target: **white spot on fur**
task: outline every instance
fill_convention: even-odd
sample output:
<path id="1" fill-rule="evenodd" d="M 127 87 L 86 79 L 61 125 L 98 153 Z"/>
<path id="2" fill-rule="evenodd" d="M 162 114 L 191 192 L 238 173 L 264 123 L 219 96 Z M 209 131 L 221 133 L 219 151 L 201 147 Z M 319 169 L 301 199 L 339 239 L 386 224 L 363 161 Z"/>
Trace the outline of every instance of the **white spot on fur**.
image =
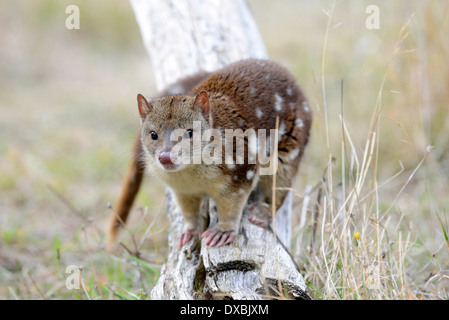
<path id="1" fill-rule="evenodd" d="M 243 120 L 239 120 L 238 124 L 241 128 L 242 127 L 245 125 L 245 121 Z"/>
<path id="2" fill-rule="evenodd" d="M 256 111 L 256 115 L 259 119 L 262 118 L 263 114 L 263 111 L 259 108 L 257 108 Z"/>
<path id="3" fill-rule="evenodd" d="M 247 181 L 248 180 L 254 179 L 253 178 L 255 174 L 256 173 L 252 170 L 248 170 L 246 174 Z"/>
<path id="4" fill-rule="evenodd" d="M 239 189 L 239 194 L 244 194 L 245 192 L 245 190 L 243 189 Z"/>
<path id="5" fill-rule="evenodd" d="M 254 87 L 251 87 L 250 92 L 249 92 L 251 95 L 256 93 L 257 91 L 258 90 Z"/>
<path id="6" fill-rule="evenodd" d="M 286 90 L 287 95 L 291 96 L 292 94 L 292 88 L 289 86 Z"/>
<path id="7" fill-rule="evenodd" d="M 299 154 L 300 153 L 300 149 L 298 146 L 298 148 L 293 150 L 288 153 L 287 158 L 290 161 L 294 161 Z"/>
<path id="8" fill-rule="evenodd" d="M 236 165 L 233 163 L 230 163 L 226 164 L 228 168 L 228 169 L 232 170 L 235 169 Z"/>
<path id="9" fill-rule="evenodd" d="M 295 123 L 296 127 L 300 128 L 300 129 L 304 127 L 304 123 L 303 119 L 299 118 L 295 120 Z"/>
<path id="10" fill-rule="evenodd" d="M 277 111 L 281 111 L 282 110 L 283 98 L 277 93 L 274 95 L 275 99 L 275 108 Z"/>
<path id="11" fill-rule="evenodd" d="M 309 105 L 307 101 L 303 101 L 302 104 L 304 111 L 309 112 L 310 110 Z"/>
<path id="12" fill-rule="evenodd" d="M 278 134 L 278 141 L 281 141 L 282 137 L 286 132 L 286 125 L 284 121 L 282 121 L 279 127 Z"/>

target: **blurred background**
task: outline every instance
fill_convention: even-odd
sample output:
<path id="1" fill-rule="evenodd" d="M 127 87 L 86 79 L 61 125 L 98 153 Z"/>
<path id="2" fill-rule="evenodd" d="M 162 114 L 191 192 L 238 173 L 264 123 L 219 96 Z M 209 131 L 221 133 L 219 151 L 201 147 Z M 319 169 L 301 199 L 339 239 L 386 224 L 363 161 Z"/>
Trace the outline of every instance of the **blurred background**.
<path id="1" fill-rule="evenodd" d="M 129 249 L 143 238 L 142 261 L 131 260 L 124 250 L 109 256 L 104 249 L 106 225 L 126 170 L 139 122 L 135 99 L 137 93 L 155 95 L 155 85 L 150 60 L 143 46 L 140 33 L 128 1 L 114 0 L 79 1 L 74 0 L 0 1 L 0 299 L 131 298 L 145 296 L 166 256 L 167 243 L 164 189 L 157 181 L 147 179 L 138 197 L 127 231 L 122 232 L 121 240 Z M 404 297 L 447 298 L 449 266 L 448 216 L 449 162 L 449 95 L 449 73 L 446 66 L 449 55 L 449 3 L 443 0 L 337 1 L 331 18 L 330 9 L 333 1 L 284 0 L 280 1 L 248 0 L 267 47 L 270 57 L 292 71 L 309 99 L 314 115 L 312 137 L 302 162 L 297 190 L 302 195 L 307 187 L 318 184 L 329 164 L 329 155 L 335 158 L 332 168 L 339 174 L 342 170 L 342 112 L 356 152 L 362 156 L 379 95 L 382 107 L 376 139 L 376 165 L 368 177 L 380 185 L 377 209 L 392 215 L 393 232 L 410 236 L 410 264 L 405 265 L 410 293 Z M 65 288 L 65 267 L 72 264 L 82 266 L 87 291 L 75 292 Z M 80 30 L 67 30 L 65 8 L 72 3 L 80 7 Z M 376 4 L 380 10 L 380 29 L 372 30 L 365 28 L 366 6 Z M 307 254 L 301 251 L 297 257 L 309 282 L 313 282 Z M 332 183 L 337 187 L 343 183 L 340 173 Z M 139 272 L 143 260 L 149 266 L 145 273 Z M 295 221 L 310 226 L 312 220 L 299 221 L 299 213 Z M 362 232 L 354 221 L 354 231 Z"/>

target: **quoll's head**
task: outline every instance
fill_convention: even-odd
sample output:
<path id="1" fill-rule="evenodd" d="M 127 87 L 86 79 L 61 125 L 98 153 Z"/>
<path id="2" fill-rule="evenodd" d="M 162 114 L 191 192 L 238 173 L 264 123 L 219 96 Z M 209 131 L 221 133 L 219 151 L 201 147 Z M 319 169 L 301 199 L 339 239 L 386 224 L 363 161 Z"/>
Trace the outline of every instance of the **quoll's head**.
<path id="1" fill-rule="evenodd" d="M 179 95 L 167 96 L 156 100 L 148 101 L 139 93 L 137 97 L 139 113 L 141 118 L 141 133 L 143 148 L 150 165 L 155 165 L 159 168 L 169 172 L 173 172 L 181 170 L 193 162 L 192 159 L 196 152 L 201 153 L 201 150 L 195 150 L 193 142 L 194 136 L 199 134 L 201 138 L 202 131 L 207 130 L 209 126 L 207 119 L 209 118 L 210 106 L 208 95 L 206 91 L 202 91 L 195 96 Z M 201 123 L 201 132 L 198 131 L 198 123 Z"/>

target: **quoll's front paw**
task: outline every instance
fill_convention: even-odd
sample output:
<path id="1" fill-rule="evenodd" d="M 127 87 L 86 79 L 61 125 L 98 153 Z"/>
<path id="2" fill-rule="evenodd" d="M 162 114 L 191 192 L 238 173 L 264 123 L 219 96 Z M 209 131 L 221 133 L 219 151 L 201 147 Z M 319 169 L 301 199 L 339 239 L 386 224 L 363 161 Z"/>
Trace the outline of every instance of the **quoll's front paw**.
<path id="1" fill-rule="evenodd" d="M 211 229 L 209 229 L 204 232 L 201 237 L 201 238 L 205 238 L 206 244 L 212 247 L 216 245 L 219 247 L 232 243 L 235 238 L 237 234 L 237 232 L 233 230 L 229 231 L 221 231 L 215 228 Z"/>
<path id="2" fill-rule="evenodd" d="M 192 239 L 193 237 L 197 237 L 199 236 L 201 231 L 197 229 L 192 229 L 194 230 L 187 230 L 182 233 L 178 242 L 178 249 L 179 249 Z"/>

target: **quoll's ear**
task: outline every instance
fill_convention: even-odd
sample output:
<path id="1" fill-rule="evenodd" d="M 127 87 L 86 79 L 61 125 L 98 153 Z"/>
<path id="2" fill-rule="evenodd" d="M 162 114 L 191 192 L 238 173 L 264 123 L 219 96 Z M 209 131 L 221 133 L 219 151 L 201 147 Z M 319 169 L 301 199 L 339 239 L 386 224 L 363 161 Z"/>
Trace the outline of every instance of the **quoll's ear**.
<path id="1" fill-rule="evenodd" d="M 146 118 L 145 117 L 152 108 L 150 104 L 148 102 L 145 97 L 144 97 L 140 94 L 138 94 L 137 97 L 139 113 L 142 119 Z"/>
<path id="2" fill-rule="evenodd" d="M 210 104 L 208 96 L 208 93 L 204 90 L 203 90 L 199 93 L 198 93 L 192 106 L 193 109 L 200 111 L 206 116 L 207 115 L 209 115 L 210 108 Z"/>

